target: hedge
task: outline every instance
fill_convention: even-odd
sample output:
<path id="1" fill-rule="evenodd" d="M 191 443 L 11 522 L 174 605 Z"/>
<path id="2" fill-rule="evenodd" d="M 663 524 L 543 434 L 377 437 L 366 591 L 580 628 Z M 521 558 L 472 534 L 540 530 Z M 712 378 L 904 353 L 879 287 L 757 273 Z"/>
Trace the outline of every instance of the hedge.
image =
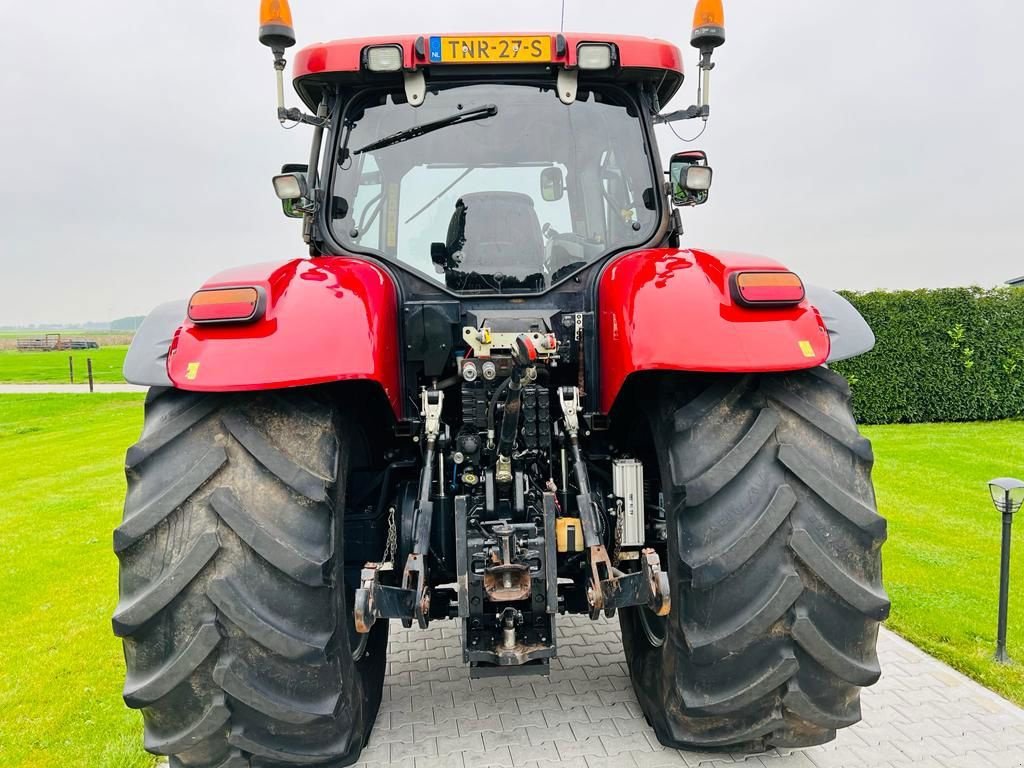
<path id="1" fill-rule="evenodd" d="M 994 289 L 966 288 L 888 292 L 841 292 L 867 319 L 878 340 L 875 349 L 859 357 L 833 364 L 834 369 L 848 378 L 852 387 L 855 413 L 861 423 L 955 422 L 1020 417 L 1024 412 L 1024 288 L 999 287 Z"/>

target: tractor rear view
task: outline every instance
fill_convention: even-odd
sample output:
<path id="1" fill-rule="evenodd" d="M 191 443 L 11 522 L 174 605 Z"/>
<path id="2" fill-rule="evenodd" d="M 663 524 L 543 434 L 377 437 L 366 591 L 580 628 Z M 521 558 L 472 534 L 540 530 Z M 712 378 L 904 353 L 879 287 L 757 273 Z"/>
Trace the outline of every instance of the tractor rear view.
<path id="1" fill-rule="evenodd" d="M 662 744 L 683 748 L 748 750 L 820 744 L 860 718 L 859 689 L 877 681 L 876 630 L 889 611 L 878 554 L 887 530 L 874 505 L 871 447 L 853 422 L 848 385 L 826 363 L 870 350 L 874 336 L 848 302 L 766 258 L 683 247 L 680 210 L 707 202 L 712 174 L 703 151 L 677 153 L 663 169 L 654 126 L 682 119 L 707 120 L 712 52 L 726 39 L 720 1 L 699 0 L 692 39 L 700 54 L 699 103 L 675 113 L 662 110 L 683 83 L 682 53 L 664 41 L 609 35 L 407 35 L 316 44 L 297 52 L 294 87 L 309 111 L 286 107 L 279 87 L 278 120 L 312 127 L 309 162 L 285 166 L 273 183 L 286 215 L 300 220 L 308 257 L 236 268 L 210 278 L 189 300 L 158 306 L 139 330 L 124 366 L 127 380 L 150 386 L 142 437 L 128 452 L 125 515 L 113 538 L 122 571 L 113 630 L 125 641 L 125 702 L 144 713 L 146 748 L 182 768 L 342 766 L 357 762 L 382 701 L 389 621 L 408 627 L 455 621 L 471 677 L 510 675 L 515 686 L 549 673 L 562 615 L 619 616 L 627 664 L 642 708 Z M 286 1 L 263 0 L 260 37 L 272 50 L 280 85 L 294 34 Z"/>

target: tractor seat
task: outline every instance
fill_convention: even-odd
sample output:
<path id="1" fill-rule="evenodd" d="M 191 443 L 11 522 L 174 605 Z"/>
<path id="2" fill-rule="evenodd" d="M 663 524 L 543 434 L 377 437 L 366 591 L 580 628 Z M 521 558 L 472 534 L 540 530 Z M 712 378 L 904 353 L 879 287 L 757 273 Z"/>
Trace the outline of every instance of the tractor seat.
<path id="1" fill-rule="evenodd" d="M 462 273 L 501 274 L 520 279 L 542 273 L 545 251 L 541 227 L 531 197 L 522 193 L 489 191 L 465 194 L 458 200 L 449 227 L 446 246 L 449 255 Z"/>

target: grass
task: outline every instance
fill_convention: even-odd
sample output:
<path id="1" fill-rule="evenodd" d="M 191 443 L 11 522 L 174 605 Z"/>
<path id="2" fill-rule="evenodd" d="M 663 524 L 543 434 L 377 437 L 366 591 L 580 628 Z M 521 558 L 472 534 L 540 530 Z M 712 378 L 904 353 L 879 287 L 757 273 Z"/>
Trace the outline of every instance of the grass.
<path id="1" fill-rule="evenodd" d="M 9 395 L 0 397 L 0 664 L 0 764 L 6 768 L 150 768 L 156 761 L 141 748 L 141 718 L 120 701 L 124 670 L 119 641 L 111 633 L 110 620 L 116 601 L 116 560 L 111 551 L 111 531 L 119 520 L 124 484 L 122 469 L 124 450 L 138 436 L 141 420 L 141 395 Z M 1024 664 L 1001 667 L 992 662 L 996 619 L 1000 520 L 987 498 L 986 481 L 995 476 L 1023 473 L 1024 449 L 1018 443 L 1024 424 L 1016 421 L 982 424 L 883 426 L 864 429 L 874 442 L 877 459 L 875 476 L 880 507 L 890 520 L 890 538 L 884 550 L 886 584 L 894 603 L 889 627 L 989 687 L 1024 706 Z M 1024 660 L 1024 558 L 1022 520 L 1018 524 L 1011 604 L 1010 654 Z"/>
<path id="2" fill-rule="evenodd" d="M 1008 643 L 1012 664 L 1005 666 L 993 662 L 997 623 L 1001 519 L 988 498 L 987 481 L 998 476 L 1024 476 L 1024 421 L 982 423 L 868 426 L 863 432 L 873 440 L 876 459 L 874 480 L 880 509 L 889 519 L 889 538 L 883 550 L 884 581 L 893 604 L 888 626 L 922 649 L 1020 705 L 1024 705 L 1024 525 L 1024 514 L 1017 515 L 1011 571 Z"/>
<path id="3" fill-rule="evenodd" d="M 6 768 L 147 768 L 156 762 L 141 747 L 141 717 L 122 703 L 123 659 L 119 641 L 111 634 L 110 619 L 117 599 L 116 560 L 111 551 L 111 531 L 119 520 L 124 488 L 123 459 L 125 448 L 139 436 L 142 412 L 140 395 L 8 395 L 0 397 L 0 620 L 0 763 Z"/>
<path id="4" fill-rule="evenodd" d="M 92 358 L 94 380 L 98 383 L 123 383 L 122 367 L 128 346 L 108 346 L 89 350 L 34 352 L 19 352 L 15 350 L 0 350 L 0 383 L 31 383 L 48 384 L 69 383 L 69 356 L 74 359 L 75 382 L 87 382 L 87 358 Z"/>

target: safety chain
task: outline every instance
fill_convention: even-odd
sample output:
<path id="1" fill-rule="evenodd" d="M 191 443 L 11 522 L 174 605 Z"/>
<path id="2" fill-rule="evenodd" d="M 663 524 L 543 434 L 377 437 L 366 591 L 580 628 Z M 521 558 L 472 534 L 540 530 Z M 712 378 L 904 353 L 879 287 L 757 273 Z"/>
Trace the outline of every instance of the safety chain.
<path id="1" fill-rule="evenodd" d="M 614 535 L 614 542 L 612 556 L 612 562 L 617 565 L 620 557 L 623 528 L 623 510 L 621 502 L 617 502 L 616 521 Z"/>
<path id="2" fill-rule="evenodd" d="M 397 547 L 397 535 L 395 518 L 396 510 L 394 506 L 389 507 L 388 532 L 383 561 L 394 563 Z"/>

